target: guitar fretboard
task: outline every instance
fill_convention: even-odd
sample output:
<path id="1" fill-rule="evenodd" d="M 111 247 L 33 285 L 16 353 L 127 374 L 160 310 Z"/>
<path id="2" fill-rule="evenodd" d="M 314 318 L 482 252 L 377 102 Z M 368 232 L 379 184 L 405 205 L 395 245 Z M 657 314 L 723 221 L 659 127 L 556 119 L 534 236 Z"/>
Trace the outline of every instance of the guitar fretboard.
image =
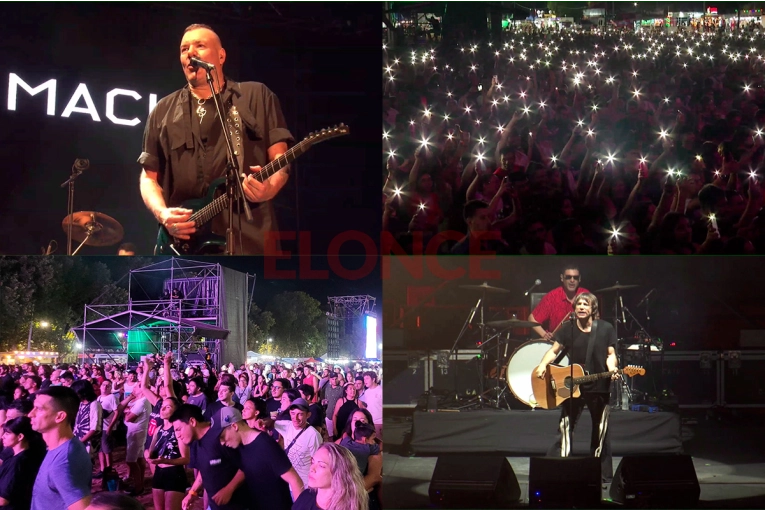
<path id="1" fill-rule="evenodd" d="M 595 374 L 574 378 L 574 385 L 581 385 L 579 384 L 595 381 L 602 378 L 611 377 L 612 372 L 605 372 L 601 373 Z M 623 370 L 619 368 L 618 372 L 620 375 L 623 374 Z"/>
<path id="2" fill-rule="evenodd" d="M 253 175 L 262 183 L 271 176 L 283 168 L 288 165 L 307 150 L 313 142 L 313 140 L 303 140 L 273 161 L 262 167 L 261 171 Z M 190 221 L 194 221 L 197 226 L 205 224 L 228 207 L 228 195 L 224 193 L 209 204 L 191 215 Z"/>

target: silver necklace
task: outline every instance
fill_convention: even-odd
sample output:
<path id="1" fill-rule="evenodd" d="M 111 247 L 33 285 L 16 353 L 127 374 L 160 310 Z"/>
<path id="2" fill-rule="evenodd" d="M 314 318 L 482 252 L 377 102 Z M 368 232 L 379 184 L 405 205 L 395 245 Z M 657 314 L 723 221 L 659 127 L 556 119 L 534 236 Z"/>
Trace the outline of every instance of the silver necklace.
<path id="1" fill-rule="evenodd" d="M 205 102 L 206 104 L 206 99 L 197 99 L 198 103 L 198 108 L 197 106 L 196 112 L 199 117 L 201 123 L 207 111 L 204 107 Z"/>

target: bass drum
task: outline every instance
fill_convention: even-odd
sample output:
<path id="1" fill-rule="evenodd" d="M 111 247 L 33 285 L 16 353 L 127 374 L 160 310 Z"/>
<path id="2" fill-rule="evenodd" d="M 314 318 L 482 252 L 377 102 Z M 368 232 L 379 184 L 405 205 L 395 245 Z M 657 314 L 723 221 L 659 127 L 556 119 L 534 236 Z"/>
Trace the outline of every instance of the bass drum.
<path id="1" fill-rule="evenodd" d="M 531 383 L 532 373 L 540 363 L 545 353 L 552 347 L 552 343 L 541 340 L 533 340 L 525 343 L 518 347 L 512 354 L 508 363 L 506 373 L 506 380 L 509 388 L 517 400 L 529 407 L 535 407 L 530 404 L 533 398 L 533 391 Z M 565 356 L 561 359 L 555 361 L 555 364 L 563 366 L 569 366 L 569 356 Z"/>

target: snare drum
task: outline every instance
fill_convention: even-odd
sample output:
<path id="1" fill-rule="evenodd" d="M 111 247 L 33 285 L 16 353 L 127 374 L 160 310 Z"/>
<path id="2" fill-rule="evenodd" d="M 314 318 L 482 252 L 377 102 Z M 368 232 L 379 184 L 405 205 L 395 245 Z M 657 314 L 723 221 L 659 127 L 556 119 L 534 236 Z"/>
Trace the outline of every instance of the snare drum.
<path id="1" fill-rule="evenodd" d="M 516 399 L 528 406 L 533 407 L 530 402 L 533 397 L 533 389 L 531 383 L 531 377 L 533 372 L 539 365 L 545 353 L 551 348 L 553 344 L 540 339 L 526 342 L 517 348 L 512 354 L 506 370 L 506 380 L 509 387 Z M 562 366 L 569 366 L 569 356 L 564 356 L 562 360 L 555 363 Z"/>

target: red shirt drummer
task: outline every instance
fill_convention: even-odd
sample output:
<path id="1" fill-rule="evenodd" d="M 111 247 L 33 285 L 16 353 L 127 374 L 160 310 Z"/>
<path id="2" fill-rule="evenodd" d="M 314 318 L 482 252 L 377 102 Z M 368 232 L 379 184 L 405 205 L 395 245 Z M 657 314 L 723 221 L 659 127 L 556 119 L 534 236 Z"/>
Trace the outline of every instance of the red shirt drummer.
<path id="1" fill-rule="evenodd" d="M 567 265 L 560 276 L 562 286 L 555 289 L 546 294 L 528 317 L 529 321 L 536 322 L 542 324 L 532 329 L 545 340 L 551 341 L 553 333 L 559 326 L 571 313 L 574 300 L 578 294 L 589 292 L 586 288 L 580 287 L 581 277 L 579 269 L 574 265 Z"/>

